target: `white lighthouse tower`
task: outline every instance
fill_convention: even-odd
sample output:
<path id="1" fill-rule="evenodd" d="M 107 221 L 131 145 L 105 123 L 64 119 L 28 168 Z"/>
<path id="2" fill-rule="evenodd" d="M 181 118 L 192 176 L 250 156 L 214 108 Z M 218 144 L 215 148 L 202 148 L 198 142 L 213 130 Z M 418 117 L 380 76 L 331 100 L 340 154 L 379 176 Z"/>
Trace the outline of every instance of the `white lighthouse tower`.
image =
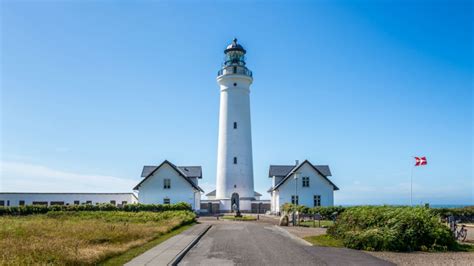
<path id="1" fill-rule="evenodd" d="M 232 43 L 225 48 L 225 60 L 221 69 L 218 73 L 217 81 L 220 87 L 220 103 L 219 124 L 216 189 L 216 200 L 220 200 L 221 204 L 220 209 L 223 211 L 239 210 L 244 211 L 251 211 L 251 201 L 255 199 L 253 177 L 253 165 L 251 131 L 250 100 L 250 86 L 253 80 L 251 71 L 246 67 L 245 58 L 246 50 L 234 39 Z"/>

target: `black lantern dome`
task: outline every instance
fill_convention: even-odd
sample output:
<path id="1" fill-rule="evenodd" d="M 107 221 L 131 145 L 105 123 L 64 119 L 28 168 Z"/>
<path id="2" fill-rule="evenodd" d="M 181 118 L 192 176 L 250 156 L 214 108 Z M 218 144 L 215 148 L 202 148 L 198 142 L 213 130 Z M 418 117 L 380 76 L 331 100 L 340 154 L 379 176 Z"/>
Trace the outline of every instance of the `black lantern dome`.
<path id="1" fill-rule="evenodd" d="M 228 52 L 235 51 L 239 51 L 243 53 L 244 55 L 246 52 L 246 50 L 241 45 L 237 43 L 237 39 L 235 38 L 234 38 L 231 44 L 228 45 L 224 52 L 226 55 Z"/>

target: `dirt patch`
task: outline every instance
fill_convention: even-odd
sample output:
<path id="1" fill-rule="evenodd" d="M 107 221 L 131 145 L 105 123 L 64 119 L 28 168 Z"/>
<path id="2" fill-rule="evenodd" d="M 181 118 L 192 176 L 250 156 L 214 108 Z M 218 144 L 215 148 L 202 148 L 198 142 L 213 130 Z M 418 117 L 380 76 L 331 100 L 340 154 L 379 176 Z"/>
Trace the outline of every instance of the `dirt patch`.
<path id="1" fill-rule="evenodd" d="M 394 263 L 398 265 L 462 265 L 474 265 L 474 252 L 415 252 L 409 253 L 387 252 L 371 252 L 363 251 L 371 255 Z"/>

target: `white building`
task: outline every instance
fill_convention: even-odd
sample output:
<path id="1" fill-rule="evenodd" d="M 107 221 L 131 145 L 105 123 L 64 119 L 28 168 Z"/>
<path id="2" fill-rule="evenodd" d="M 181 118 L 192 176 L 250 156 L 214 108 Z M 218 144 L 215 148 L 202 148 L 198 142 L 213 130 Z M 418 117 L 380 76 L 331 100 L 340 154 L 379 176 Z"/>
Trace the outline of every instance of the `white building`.
<path id="1" fill-rule="evenodd" d="M 98 204 L 107 203 L 119 206 L 120 205 L 130 204 L 139 202 L 137 196 L 133 193 L 45 193 L 23 192 L 0 192 L 0 206 L 4 206 L 6 207 L 11 206 L 38 205 L 44 205 L 48 206 L 55 205 L 69 205 L 92 204 Z"/>
<path id="2" fill-rule="evenodd" d="M 202 171 L 201 166 L 177 166 L 166 160 L 158 166 L 143 166 L 142 175 L 143 178 L 139 184 L 133 189 L 138 191 L 139 203 L 148 204 L 173 204 L 181 202 L 185 202 L 190 204 L 194 210 L 200 210 L 200 204 L 201 192 L 205 192 L 198 186 L 198 179 L 202 179 Z"/>
<path id="3" fill-rule="evenodd" d="M 334 202 L 334 191 L 340 189 L 327 177 L 331 176 L 331 172 L 329 166 L 325 165 L 313 165 L 306 159 L 302 164 L 297 163 L 294 165 L 271 165 L 269 171 L 269 177 L 272 178 L 272 188 L 268 191 L 271 195 L 271 210 L 274 214 L 280 212 L 280 207 L 286 203 L 291 203 L 299 205 L 303 205 L 308 207 L 325 206 L 333 206 Z"/>
<path id="4" fill-rule="evenodd" d="M 255 198 L 253 175 L 253 165 L 251 131 L 250 102 L 250 86 L 253 81 L 252 72 L 246 67 L 245 58 L 246 50 L 234 39 L 232 43 L 225 49 L 225 60 L 222 68 L 218 73 L 217 81 L 220 87 L 219 133 L 218 136 L 217 169 L 215 200 L 219 202 L 219 209 L 223 212 L 227 212 L 236 209 L 243 211 L 251 211 L 252 206 L 252 202 Z"/>

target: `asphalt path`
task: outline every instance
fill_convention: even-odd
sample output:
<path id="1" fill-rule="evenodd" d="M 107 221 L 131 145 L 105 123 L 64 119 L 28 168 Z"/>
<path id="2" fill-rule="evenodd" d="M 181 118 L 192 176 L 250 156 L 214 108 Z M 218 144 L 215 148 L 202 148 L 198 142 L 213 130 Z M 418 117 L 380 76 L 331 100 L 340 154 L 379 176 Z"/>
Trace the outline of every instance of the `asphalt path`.
<path id="1" fill-rule="evenodd" d="M 186 255 L 181 261 L 179 265 L 300 265 L 395 265 L 360 251 L 343 248 L 314 247 L 309 245 L 304 241 L 290 234 L 285 230 L 273 225 L 261 223 L 243 222 L 224 222 L 212 224 L 214 225 Z"/>

